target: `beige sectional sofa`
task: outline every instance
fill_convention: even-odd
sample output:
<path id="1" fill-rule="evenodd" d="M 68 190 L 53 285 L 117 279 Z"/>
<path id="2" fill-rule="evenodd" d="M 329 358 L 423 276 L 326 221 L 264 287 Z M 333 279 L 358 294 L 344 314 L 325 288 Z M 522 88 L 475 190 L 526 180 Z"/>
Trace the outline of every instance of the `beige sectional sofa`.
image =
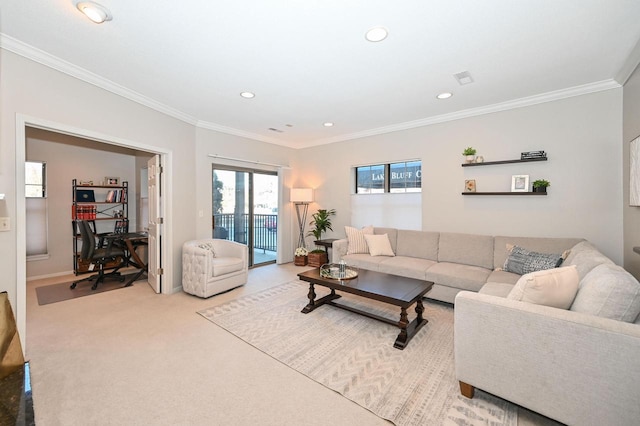
<path id="1" fill-rule="evenodd" d="M 562 253 L 584 239 L 577 238 L 545 238 L 494 236 L 471 234 L 420 231 L 375 227 L 373 231 L 375 235 L 387 234 L 395 256 L 372 256 L 367 253 L 355 254 L 347 254 L 348 240 L 343 238 L 333 242 L 332 249 L 332 262 L 344 260 L 349 264 L 359 268 L 432 281 L 434 285 L 427 297 L 438 300 L 453 303 L 458 292 L 465 290 L 477 292 L 488 282 L 515 284 L 521 276 L 508 272 L 495 270 L 502 267 L 507 257 L 506 244 L 522 246 L 532 251 L 547 253 Z"/>
<path id="2" fill-rule="evenodd" d="M 475 387 L 569 425 L 638 425 L 640 414 L 640 283 L 627 272 L 600 252 L 590 243 L 581 239 L 512 237 L 412 231 L 387 228 L 374 228 L 374 234 L 388 234 L 395 256 L 371 256 L 367 254 L 347 254 L 347 239 L 333 242 L 333 262 L 342 260 L 362 268 L 434 281 L 434 289 L 426 296 L 455 304 L 454 332 L 456 375 L 465 396 L 472 397 Z M 511 290 L 529 277 L 499 270 L 508 256 L 506 244 L 512 244 L 542 253 L 560 253 L 571 250 L 561 266 L 575 267 L 579 281 L 577 293 L 566 310 L 512 299 Z"/>

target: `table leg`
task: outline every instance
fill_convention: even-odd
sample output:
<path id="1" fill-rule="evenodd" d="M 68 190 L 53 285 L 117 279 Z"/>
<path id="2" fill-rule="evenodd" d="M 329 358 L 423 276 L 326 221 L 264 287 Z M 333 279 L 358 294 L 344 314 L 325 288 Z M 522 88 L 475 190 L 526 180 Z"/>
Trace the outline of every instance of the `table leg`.
<path id="1" fill-rule="evenodd" d="M 400 328 L 400 332 L 394 344 L 394 347 L 399 348 L 404 348 L 408 342 L 408 334 L 407 327 L 409 323 L 408 320 L 408 316 L 406 308 L 402 307 L 401 310 L 400 320 L 398 323 L 398 327 Z"/>
<path id="2" fill-rule="evenodd" d="M 424 308 L 423 304 L 422 299 L 418 299 L 415 310 L 417 314 L 417 322 L 421 324 L 424 319 L 423 316 Z"/>
<path id="3" fill-rule="evenodd" d="M 314 284 L 310 283 L 308 295 L 309 302 L 307 306 L 300 312 L 305 313 L 311 312 L 314 308 L 315 310 L 315 300 L 316 294 L 314 290 Z"/>

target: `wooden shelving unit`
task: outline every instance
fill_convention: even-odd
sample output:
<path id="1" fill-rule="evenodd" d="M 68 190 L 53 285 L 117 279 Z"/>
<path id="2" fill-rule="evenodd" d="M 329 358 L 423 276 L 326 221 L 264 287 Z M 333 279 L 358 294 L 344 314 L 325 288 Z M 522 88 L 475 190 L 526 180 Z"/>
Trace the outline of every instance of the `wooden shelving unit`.
<path id="1" fill-rule="evenodd" d="M 76 179 L 72 179 L 72 219 L 73 241 L 74 265 L 74 274 L 77 275 L 94 272 L 88 268 L 90 265 L 80 260 L 80 252 L 82 244 L 78 229 L 78 222 L 82 220 L 86 220 L 93 223 L 93 230 L 96 231 L 96 221 L 113 221 L 115 226 L 116 221 L 128 221 L 128 182 L 124 181 L 121 185 L 114 186 L 108 185 L 82 185 L 78 184 Z M 92 190 L 94 197 L 101 201 L 78 201 L 78 190 Z M 93 206 L 92 216 L 86 217 L 81 213 L 82 206 Z M 106 201 L 108 194 L 112 191 L 120 191 L 119 195 L 117 200 L 110 201 Z M 114 260 L 113 265 L 107 264 L 105 269 L 115 268 L 120 263 Z M 116 210 L 121 210 L 121 216 L 113 216 Z"/>
<path id="2" fill-rule="evenodd" d="M 527 192 L 462 192 L 461 194 L 466 196 L 470 195 L 475 196 L 528 196 L 532 195 L 537 196 L 546 196 L 548 192 L 534 192 L 531 191 Z M 547 161 L 547 156 L 542 158 L 522 159 L 493 161 L 478 163 L 462 163 L 461 166 L 464 167 L 487 166 L 505 164 L 533 162 Z"/>

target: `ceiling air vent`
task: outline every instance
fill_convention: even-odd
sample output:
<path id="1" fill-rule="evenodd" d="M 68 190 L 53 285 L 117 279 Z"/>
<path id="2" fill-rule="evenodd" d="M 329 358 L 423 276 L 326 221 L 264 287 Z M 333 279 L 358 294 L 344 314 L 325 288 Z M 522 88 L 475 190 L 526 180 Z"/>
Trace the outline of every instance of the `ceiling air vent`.
<path id="1" fill-rule="evenodd" d="M 269 128 L 267 129 L 274 132 L 283 133 L 283 130 L 278 129 L 274 128 Z"/>
<path id="2" fill-rule="evenodd" d="M 472 83 L 474 81 L 472 77 L 468 71 L 462 71 L 464 72 L 457 73 L 453 75 L 460 85 L 464 85 Z"/>

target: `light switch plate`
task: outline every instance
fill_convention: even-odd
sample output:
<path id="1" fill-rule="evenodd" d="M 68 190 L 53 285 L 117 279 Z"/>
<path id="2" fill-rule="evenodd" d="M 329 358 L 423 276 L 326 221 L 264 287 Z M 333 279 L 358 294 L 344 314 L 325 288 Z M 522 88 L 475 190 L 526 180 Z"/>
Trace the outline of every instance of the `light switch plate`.
<path id="1" fill-rule="evenodd" d="M 0 231 L 10 231 L 10 218 L 8 217 L 0 217 Z"/>

